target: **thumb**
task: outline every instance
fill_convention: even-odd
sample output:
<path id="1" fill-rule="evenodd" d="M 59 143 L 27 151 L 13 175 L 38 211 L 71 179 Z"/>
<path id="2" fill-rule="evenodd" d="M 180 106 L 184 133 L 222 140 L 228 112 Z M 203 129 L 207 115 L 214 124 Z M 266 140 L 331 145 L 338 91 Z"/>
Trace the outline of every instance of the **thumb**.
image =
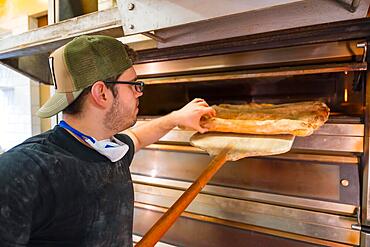
<path id="1" fill-rule="evenodd" d="M 199 126 L 200 127 L 195 128 L 196 130 L 202 134 L 208 131 L 208 129 L 207 128 L 203 128 Z"/>

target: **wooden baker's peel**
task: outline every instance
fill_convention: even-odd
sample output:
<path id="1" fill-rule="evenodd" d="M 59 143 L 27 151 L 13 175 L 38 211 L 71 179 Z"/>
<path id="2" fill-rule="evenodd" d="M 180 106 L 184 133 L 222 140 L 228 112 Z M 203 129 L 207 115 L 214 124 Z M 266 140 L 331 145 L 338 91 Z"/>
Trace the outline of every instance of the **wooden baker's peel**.
<path id="1" fill-rule="evenodd" d="M 154 246 L 167 231 L 181 214 L 194 199 L 203 188 L 219 169 L 224 165 L 226 161 L 235 161 L 245 157 L 261 156 L 285 153 L 290 150 L 294 140 L 294 136 L 290 135 L 273 135 L 269 136 L 261 135 L 253 135 L 229 133 L 212 133 L 200 134 L 196 133 L 191 137 L 190 141 L 192 145 L 200 148 L 208 152 L 211 156 L 215 156 L 204 171 L 198 178 L 169 209 L 152 227 L 137 244 L 136 246 Z"/>

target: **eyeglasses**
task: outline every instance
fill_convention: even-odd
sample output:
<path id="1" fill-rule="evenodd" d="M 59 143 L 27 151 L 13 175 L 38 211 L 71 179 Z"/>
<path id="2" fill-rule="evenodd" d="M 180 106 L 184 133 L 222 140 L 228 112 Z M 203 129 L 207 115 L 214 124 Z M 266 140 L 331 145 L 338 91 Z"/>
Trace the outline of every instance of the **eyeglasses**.
<path id="1" fill-rule="evenodd" d="M 134 85 L 135 89 L 138 93 L 142 93 L 144 90 L 144 84 L 145 86 L 144 82 L 140 81 L 133 82 L 127 81 L 104 81 L 105 83 L 120 84 L 125 84 Z"/>

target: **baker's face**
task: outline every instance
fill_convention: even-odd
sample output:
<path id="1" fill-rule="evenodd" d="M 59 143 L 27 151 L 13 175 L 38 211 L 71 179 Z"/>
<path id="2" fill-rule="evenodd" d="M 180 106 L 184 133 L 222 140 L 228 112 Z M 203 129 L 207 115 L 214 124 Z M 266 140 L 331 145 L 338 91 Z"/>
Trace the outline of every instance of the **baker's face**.
<path id="1" fill-rule="evenodd" d="M 116 133 L 120 132 L 132 126 L 136 123 L 138 111 L 139 102 L 139 98 L 144 93 L 140 92 L 137 92 L 134 85 L 122 84 L 116 84 L 116 86 L 118 93 L 116 97 L 113 100 L 112 106 L 106 114 L 105 119 L 105 123 L 106 127 L 112 130 Z M 137 75 L 133 67 L 131 67 L 125 71 L 118 77 L 117 81 L 136 81 Z"/>

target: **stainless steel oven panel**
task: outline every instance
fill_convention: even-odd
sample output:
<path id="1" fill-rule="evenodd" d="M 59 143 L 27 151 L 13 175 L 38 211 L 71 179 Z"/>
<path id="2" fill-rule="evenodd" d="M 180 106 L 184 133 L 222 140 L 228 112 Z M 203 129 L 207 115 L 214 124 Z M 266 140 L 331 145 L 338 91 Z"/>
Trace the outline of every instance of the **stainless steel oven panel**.
<path id="1" fill-rule="evenodd" d="M 222 247 L 227 246 L 239 247 L 251 246 L 249 247 L 259 246 L 290 247 L 306 247 L 321 246 L 348 247 L 349 245 L 339 243 L 281 231 L 230 221 L 208 216 L 194 214 L 184 212 L 177 220 L 167 233 L 163 236 L 161 240 L 167 243 L 178 246 L 207 247 Z M 134 234 L 143 235 L 148 231 L 150 226 L 154 224 L 165 211 L 166 208 L 136 202 L 134 213 Z"/>
<path id="2" fill-rule="evenodd" d="M 335 215 L 273 205 L 255 202 L 210 195 L 200 194 L 189 206 L 186 211 L 189 212 L 233 221 L 263 227 L 309 236 L 315 237 L 347 244 L 359 245 L 360 237 L 360 232 L 356 230 L 351 230 L 352 225 L 357 223 L 356 218 Z M 143 203 L 167 207 L 171 206 L 183 191 L 171 189 L 138 184 L 134 184 L 135 194 L 135 201 Z"/>
<path id="3" fill-rule="evenodd" d="M 245 80 L 249 79 L 262 78 L 266 80 L 268 79 L 291 76 L 308 75 L 334 73 L 343 73 L 348 76 L 349 72 L 354 71 L 367 71 L 367 64 L 360 62 L 354 63 L 339 63 L 319 65 L 292 66 L 264 69 L 256 69 L 236 71 L 226 72 L 217 72 L 213 73 L 172 76 L 158 77 L 142 79 L 146 85 L 171 84 L 197 83 L 215 81 Z"/>
<path id="4" fill-rule="evenodd" d="M 219 71 L 232 70 L 250 67 L 265 67 L 278 64 L 280 66 L 291 64 L 297 65 L 302 64 L 336 61 L 337 62 L 352 62 L 354 56 L 362 57 L 363 50 L 357 47 L 357 43 L 361 42 L 361 40 L 348 41 L 332 42 L 321 44 L 313 44 L 272 49 L 260 50 L 221 55 L 182 59 L 167 61 L 156 62 L 137 64 L 134 66 L 139 78 L 148 78 L 174 74 L 183 74 L 196 73 L 210 71 Z"/>
<path id="5" fill-rule="evenodd" d="M 341 160 L 341 156 L 333 156 L 330 161 L 327 155 L 324 160 L 313 161 L 302 155 L 294 156 L 292 155 L 287 159 L 280 156 L 275 158 L 269 157 L 261 157 L 247 158 L 232 162 L 227 162 L 223 167 L 212 179 L 209 184 L 276 194 L 287 195 L 354 205 L 359 206 L 359 180 L 358 167 L 357 163 L 350 163 L 350 161 L 357 162 L 356 158 L 346 157 L 344 163 L 337 163 Z M 177 146 L 173 145 L 171 149 L 164 147 L 157 149 L 144 149 L 138 152 L 135 157 L 131 166 L 131 172 L 135 174 L 186 181 L 194 181 L 206 167 L 211 159 L 208 154 L 184 150 L 182 146 Z"/>
<path id="6" fill-rule="evenodd" d="M 292 149 L 310 150 L 338 152 L 361 153 L 363 152 L 363 137 L 348 136 L 318 135 L 313 135 L 306 137 L 297 137 L 294 141 Z"/>
<path id="7" fill-rule="evenodd" d="M 205 194 L 223 196 L 231 198 L 240 199 L 251 201 L 261 202 L 276 205 L 285 206 L 322 212 L 354 217 L 357 213 L 357 209 L 358 205 L 343 204 L 339 203 L 316 200 L 306 198 L 275 194 L 228 187 L 213 185 L 207 185 L 203 188 L 201 193 Z M 135 184 L 144 184 L 153 186 L 169 188 L 182 190 L 186 190 L 192 183 L 179 180 L 153 177 L 133 174 L 132 179 Z"/>

